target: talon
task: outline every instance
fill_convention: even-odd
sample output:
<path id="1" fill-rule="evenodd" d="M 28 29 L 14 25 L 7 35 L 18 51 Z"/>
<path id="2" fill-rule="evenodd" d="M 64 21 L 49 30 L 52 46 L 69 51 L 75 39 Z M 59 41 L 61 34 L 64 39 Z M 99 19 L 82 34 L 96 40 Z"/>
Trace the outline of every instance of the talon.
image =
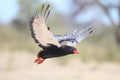
<path id="1" fill-rule="evenodd" d="M 34 63 L 37 63 L 39 60 L 39 58 L 38 58 L 34 60 Z"/>
<path id="2" fill-rule="evenodd" d="M 44 62 L 44 59 L 40 57 L 36 58 L 38 59 L 35 59 L 34 63 L 40 64 Z"/>

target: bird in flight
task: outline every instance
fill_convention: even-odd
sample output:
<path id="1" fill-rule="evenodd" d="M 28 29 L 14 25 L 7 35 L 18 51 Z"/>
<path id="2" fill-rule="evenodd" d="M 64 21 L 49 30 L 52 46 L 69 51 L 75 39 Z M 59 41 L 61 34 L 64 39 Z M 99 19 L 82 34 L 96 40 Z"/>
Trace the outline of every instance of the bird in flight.
<path id="1" fill-rule="evenodd" d="M 71 33 L 67 33 L 63 35 L 58 35 L 60 34 L 53 35 L 51 32 L 49 27 L 47 27 L 47 23 L 46 25 L 47 19 L 50 13 L 50 8 L 49 10 L 50 5 L 48 4 L 45 8 L 45 6 L 43 3 L 41 10 L 41 14 L 38 14 L 37 10 L 33 15 L 30 21 L 30 25 L 31 33 L 32 37 L 34 40 L 42 50 L 40 50 L 37 56 L 37 59 L 35 59 L 35 63 L 39 64 L 44 62 L 45 59 L 49 58 L 60 57 L 70 54 L 77 54 L 79 53 L 78 48 L 77 50 L 74 46 L 84 39 L 92 33 L 92 27 L 86 27 L 80 30 L 78 29 L 73 30 L 73 32 Z"/>

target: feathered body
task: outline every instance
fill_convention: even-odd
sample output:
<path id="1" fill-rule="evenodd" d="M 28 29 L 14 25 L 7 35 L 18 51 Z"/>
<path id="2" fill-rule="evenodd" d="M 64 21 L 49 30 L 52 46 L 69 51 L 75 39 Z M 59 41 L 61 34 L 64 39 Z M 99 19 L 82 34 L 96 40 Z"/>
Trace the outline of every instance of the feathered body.
<path id="1" fill-rule="evenodd" d="M 43 4 L 41 11 L 42 12 L 39 16 L 37 12 L 34 13 L 30 22 L 31 32 L 32 37 L 34 40 L 42 50 L 38 53 L 37 59 L 34 61 L 39 64 L 40 63 L 42 63 L 45 59 L 49 58 L 58 57 L 64 56 L 70 54 L 78 54 L 78 50 L 74 47 L 72 46 L 74 46 L 80 42 L 80 41 L 84 39 L 91 33 L 92 33 L 92 28 L 90 27 L 83 29 L 79 31 L 80 30 L 76 29 L 71 33 L 68 34 L 67 32 L 66 34 L 62 36 L 63 35 L 54 35 L 50 32 L 50 28 L 46 26 L 46 22 L 49 15 L 50 14 L 49 5 L 46 7 L 44 14 L 43 11 L 43 10 L 45 6 Z"/>
<path id="2" fill-rule="evenodd" d="M 53 45 L 49 46 L 49 47 L 44 49 L 44 50 L 39 52 L 38 55 L 38 57 L 42 57 L 44 59 L 48 58 L 59 57 L 64 56 L 69 54 L 73 54 L 73 52 L 71 51 L 77 50 L 75 48 L 65 45 L 62 47 L 58 47 L 54 45 Z M 69 49 L 69 50 L 68 51 L 68 49 Z"/>

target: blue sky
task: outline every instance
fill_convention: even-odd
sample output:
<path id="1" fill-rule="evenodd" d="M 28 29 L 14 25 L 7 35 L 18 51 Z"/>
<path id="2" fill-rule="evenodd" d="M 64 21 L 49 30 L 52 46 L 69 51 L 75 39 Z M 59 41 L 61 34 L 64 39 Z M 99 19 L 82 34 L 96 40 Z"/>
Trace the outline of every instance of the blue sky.
<path id="1" fill-rule="evenodd" d="M 0 0 L 0 22 L 4 23 L 8 23 L 12 21 L 17 15 L 19 10 L 19 6 L 17 1 L 19 0 Z M 58 11 L 63 12 L 61 13 L 66 14 L 70 12 L 71 10 L 67 8 L 71 5 L 71 4 L 70 0 L 68 3 L 68 0 L 44 0 L 42 1 L 46 1 L 54 4 L 54 6 L 57 10 Z M 77 17 L 79 21 L 82 20 L 83 21 L 87 21 L 89 17 L 90 18 L 91 18 L 90 15 L 94 15 L 92 12 L 91 14 L 89 10 L 89 14 L 84 15 L 84 14 L 80 16 Z M 118 18 L 118 14 L 115 14 L 118 12 L 116 10 L 112 10 L 111 13 L 111 15 L 114 17 L 112 18 L 116 21 L 115 22 L 119 21 L 117 20 Z M 110 3 L 116 4 L 120 1 L 118 0 L 104 0 L 102 1 L 106 1 Z M 102 18 L 105 20 L 103 21 L 109 22 L 106 17 Z M 102 2 L 105 3 L 107 2 Z"/>
<path id="2" fill-rule="evenodd" d="M 19 6 L 17 2 L 19 0 L 0 0 L 0 22 L 4 23 L 8 23 L 12 21 L 10 20 L 13 20 L 16 16 L 17 15 L 19 10 Z M 65 1 L 67 0 L 44 0 L 43 3 L 44 1 L 49 2 L 49 1 L 54 4 L 55 2 L 56 5 L 54 6 L 60 6 L 62 7 L 58 7 L 58 11 L 65 11 L 62 13 L 66 14 L 64 13 L 68 12 L 67 5 L 68 7 L 69 3 L 62 6 L 60 5 L 68 2 Z"/>
<path id="3" fill-rule="evenodd" d="M 0 22 L 7 23 L 11 21 L 17 14 L 19 9 L 19 7 L 17 3 L 17 0 L 0 0 Z"/>

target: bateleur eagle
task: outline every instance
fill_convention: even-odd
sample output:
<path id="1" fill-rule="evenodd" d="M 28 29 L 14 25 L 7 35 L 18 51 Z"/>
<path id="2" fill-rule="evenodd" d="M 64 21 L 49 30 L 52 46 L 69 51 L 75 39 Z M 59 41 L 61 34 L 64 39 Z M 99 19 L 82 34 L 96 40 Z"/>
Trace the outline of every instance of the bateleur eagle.
<path id="1" fill-rule="evenodd" d="M 79 53 L 77 49 L 74 46 L 80 42 L 80 41 L 84 39 L 88 36 L 89 36 L 90 33 L 92 33 L 92 27 L 86 27 L 80 30 L 79 29 L 75 29 L 72 33 L 67 33 L 64 35 L 53 35 L 50 31 L 48 26 L 47 28 L 46 22 L 48 17 L 50 13 L 50 8 L 49 10 L 50 5 L 47 5 L 46 8 L 44 4 L 43 3 L 41 10 L 41 14 L 38 14 L 38 12 L 35 12 L 32 17 L 30 21 L 31 34 L 33 39 L 34 39 L 34 40 L 42 50 L 38 52 L 37 59 L 34 61 L 39 64 L 42 63 L 45 59 L 50 58 L 59 57 L 64 56 L 70 54 L 77 54 Z"/>

